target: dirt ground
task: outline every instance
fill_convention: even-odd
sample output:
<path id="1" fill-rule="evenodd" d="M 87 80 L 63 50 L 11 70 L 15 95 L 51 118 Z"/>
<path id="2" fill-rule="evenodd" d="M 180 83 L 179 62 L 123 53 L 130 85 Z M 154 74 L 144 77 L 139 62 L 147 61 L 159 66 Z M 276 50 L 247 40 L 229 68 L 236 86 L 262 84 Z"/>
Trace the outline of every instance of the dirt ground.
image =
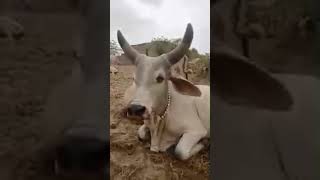
<path id="1" fill-rule="evenodd" d="M 134 71 L 134 66 L 118 66 L 119 73 L 115 75 L 110 75 L 110 123 L 112 128 L 110 130 L 110 143 L 111 147 L 110 168 L 111 179 L 116 180 L 125 179 L 140 180 L 144 179 L 148 180 L 165 179 L 208 179 L 209 170 L 208 149 L 204 150 L 199 154 L 187 161 L 183 162 L 176 160 L 167 153 L 154 153 L 149 150 L 148 145 L 139 141 L 137 137 L 137 130 L 141 124 L 138 122 L 120 118 L 117 114 L 124 105 L 123 102 L 123 96 L 126 88 L 130 86 L 132 81 L 132 74 Z"/>

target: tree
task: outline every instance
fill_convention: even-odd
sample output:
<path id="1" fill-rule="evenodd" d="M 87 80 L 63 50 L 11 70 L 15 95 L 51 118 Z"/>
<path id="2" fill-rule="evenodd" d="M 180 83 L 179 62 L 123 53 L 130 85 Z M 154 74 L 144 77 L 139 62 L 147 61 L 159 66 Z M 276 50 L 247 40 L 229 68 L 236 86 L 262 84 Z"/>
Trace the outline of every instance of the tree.
<path id="1" fill-rule="evenodd" d="M 175 48 L 178 45 L 176 44 L 170 40 L 162 36 L 161 37 L 153 38 L 147 50 L 148 51 L 148 55 L 153 56 L 158 56 L 160 55 L 168 52 Z"/>

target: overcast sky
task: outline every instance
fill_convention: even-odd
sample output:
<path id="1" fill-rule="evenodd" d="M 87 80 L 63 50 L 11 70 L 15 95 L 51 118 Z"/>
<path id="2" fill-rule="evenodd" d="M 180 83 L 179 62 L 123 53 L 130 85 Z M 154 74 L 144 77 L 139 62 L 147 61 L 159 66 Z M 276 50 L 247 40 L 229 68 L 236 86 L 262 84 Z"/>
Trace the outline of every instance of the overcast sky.
<path id="1" fill-rule="evenodd" d="M 210 51 L 210 0 L 111 0 L 110 4 L 111 8 L 110 33 L 110 40 L 116 40 L 116 32 L 119 28 L 130 44 L 137 44 L 145 42 L 149 42 L 155 37 L 163 36 L 170 39 L 175 38 L 182 38 L 188 22 L 192 24 L 194 31 L 194 38 L 191 47 L 195 48 L 202 53 Z"/>

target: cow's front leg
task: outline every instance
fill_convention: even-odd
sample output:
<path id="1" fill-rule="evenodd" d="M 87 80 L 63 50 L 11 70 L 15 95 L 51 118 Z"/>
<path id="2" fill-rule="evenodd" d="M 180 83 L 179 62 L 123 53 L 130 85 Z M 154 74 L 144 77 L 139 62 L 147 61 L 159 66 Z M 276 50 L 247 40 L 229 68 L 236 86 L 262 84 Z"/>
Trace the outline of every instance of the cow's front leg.
<path id="1" fill-rule="evenodd" d="M 144 123 L 143 125 L 139 127 L 138 132 L 138 136 L 139 140 L 145 142 L 150 140 L 151 139 L 150 130 Z"/>
<path id="2" fill-rule="evenodd" d="M 192 156 L 196 154 L 201 150 L 204 148 L 204 144 L 200 142 L 201 139 L 205 137 L 205 133 L 197 132 L 189 132 L 191 133 L 186 133 L 182 136 L 177 145 L 175 148 L 175 155 L 178 159 L 182 160 L 186 160 L 190 158 Z"/>

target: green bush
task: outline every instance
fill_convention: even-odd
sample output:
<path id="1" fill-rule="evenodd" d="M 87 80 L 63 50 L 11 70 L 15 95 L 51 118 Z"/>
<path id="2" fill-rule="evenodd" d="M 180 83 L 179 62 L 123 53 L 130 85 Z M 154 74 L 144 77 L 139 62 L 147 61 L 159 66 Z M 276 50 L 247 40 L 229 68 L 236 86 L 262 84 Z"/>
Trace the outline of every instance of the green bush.
<path id="1" fill-rule="evenodd" d="M 164 37 L 159 37 L 157 38 L 153 38 L 151 42 L 147 48 L 147 54 L 150 56 L 158 56 L 162 54 L 166 53 L 174 49 L 177 45 L 177 43 L 175 43 Z"/>

